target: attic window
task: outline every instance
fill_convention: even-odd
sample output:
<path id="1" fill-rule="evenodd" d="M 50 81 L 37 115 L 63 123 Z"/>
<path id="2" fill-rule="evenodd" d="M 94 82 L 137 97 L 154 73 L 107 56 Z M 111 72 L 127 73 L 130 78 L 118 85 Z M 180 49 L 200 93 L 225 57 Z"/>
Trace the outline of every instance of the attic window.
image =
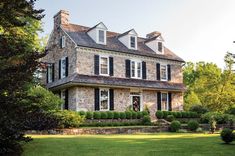
<path id="1" fill-rule="evenodd" d="M 162 42 L 158 42 L 158 51 L 161 52 L 162 52 Z"/>
<path id="2" fill-rule="evenodd" d="M 105 43 L 105 39 L 103 38 L 105 38 L 105 34 L 104 30 L 98 30 L 99 36 L 99 42 L 101 43 Z"/>
<path id="3" fill-rule="evenodd" d="M 130 38 L 130 47 L 135 49 L 136 47 L 136 37 L 132 36 Z"/>

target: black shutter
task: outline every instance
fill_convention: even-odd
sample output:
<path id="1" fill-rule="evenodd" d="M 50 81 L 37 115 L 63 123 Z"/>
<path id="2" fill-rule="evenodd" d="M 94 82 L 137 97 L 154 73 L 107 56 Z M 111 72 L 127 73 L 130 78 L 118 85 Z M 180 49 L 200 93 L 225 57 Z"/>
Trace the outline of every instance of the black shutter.
<path id="1" fill-rule="evenodd" d="M 68 76 L 69 66 L 69 61 L 67 56 L 66 58 L 66 67 L 65 72 L 66 78 Z"/>
<path id="2" fill-rule="evenodd" d="M 160 110 L 161 110 L 161 92 L 157 92 L 157 109 Z"/>
<path id="3" fill-rule="evenodd" d="M 143 61 L 142 64 L 142 78 L 145 79 L 146 79 L 147 74 L 146 73 L 146 62 Z"/>
<path id="4" fill-rule="evenodd" d="M 62 37 L 61 37 L 59 42 L 60 46 L 61 49 L 62 47 Z"/>
<path id="5" fill-rule="evenodd" d="M 46 82 L 47 84 L 49 80 L 48 79 L 49 73 L 48 72 L 48 68 L 49 66 L 47 64 L 46 75 Z"/>
<path id="6" fill-rule="evenodd" d="M 126 77 L 129 78 L 131 77 L 130 62 L 131 61 L 127 59 L 125 62 L 126 70 Z"/>
<path id="7" fill-rule="evenodd" d="M 68 110 L 69 106 L 69 102 L 68 99 L 69 99 L 68 95 L 69 97 L 68 93 L 68 89 L 66 89 L 65 92 L 65 100 L 64 109 Z"/>
<path id="8" fill-rule="evenodd" d="M 95 75 L 99 75 L 99 55 L 95 55 L 94 58 L 94 66 L 95 64 L 94 71 Z"/>
<path id="9" fill-rule="evenodd" d="M 95 111 L 99 111 L 100 107 L 99 109 L 99 89 L 97 88 L 95 88 Z"/>
<path id="10" fill-rule="evenodd" d="M 61 58 L 59 61 L 59 79 L 61 79 Z"/>
<path id="11" fill-rule="evenodd" d="M 156 66 L 156 74 L 157 80 L 160 80 L 160 63 L 157 63 Z"/>
<path id="12" fill-rule="evenodd" d="M 52 65 L 52 82 L 54 82 L 54 62 Z"/>
<path id="13" fill-rule="evenodd" d="M 113 76 L 113 57 L 109 57 L 109 75 L 112 76 Z"/>
<path id="14" fill-rule="evenodd" d="M 172 93 L 168 93 L 168 99 L 169 111 L 172 111 Z"/>
<path id="15" fill-rule="evenodd" d="M 109 98 L 110 106 L 110 110 L 114 110 L 114 91 L 115 90 L 111 89 L 109 91 Z"/>
<path id="16" fill-rule="evenodd" d="M 168 78 L 168 81 L 171 81 L 171 65 L 167 65 Z"/>

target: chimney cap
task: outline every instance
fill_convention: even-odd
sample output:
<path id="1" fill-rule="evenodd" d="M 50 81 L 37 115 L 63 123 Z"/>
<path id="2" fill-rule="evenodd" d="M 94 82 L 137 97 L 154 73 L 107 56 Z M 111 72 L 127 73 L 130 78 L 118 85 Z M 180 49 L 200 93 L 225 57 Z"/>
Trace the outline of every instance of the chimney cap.
<path id="1" fill-rule="evenodd" d="M 69 15 L 69 11 L 65 10 L 60 10 L 59 12 L 54 15 L 54 18 L 60 14 L 65 14 Z"/>
<path id="2" fill-rule="evenodd" d="M 146 38 L 150 39 L 151 38 L 156 37 L 161 35 L 161 33 L 157 31 L 154 31 L 146 35 Z"/>

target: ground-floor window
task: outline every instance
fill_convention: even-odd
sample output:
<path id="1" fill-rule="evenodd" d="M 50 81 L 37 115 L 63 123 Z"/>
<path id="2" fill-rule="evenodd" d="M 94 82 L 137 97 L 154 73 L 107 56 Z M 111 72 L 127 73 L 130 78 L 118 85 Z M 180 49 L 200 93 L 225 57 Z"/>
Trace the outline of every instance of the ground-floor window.
<path id="1" fill-rule="evenodd" d="M 169 110 L 169 106 L 168 93 L 161 93 L 161 106 L 162 110 L 164 110 L 168 111 Z"/>
<path id="2" fill-rule="evenodd" d="M 137 111 L 135 112 L 140 111 L 142 111 L 142 106 L 141 99 L 142 101 L 141 96 L 142 98 L 141 94 L 137 93 L 131 93 L 130 97 L 131 99 L 131 104 L 133 111 Z"/>
<path id="3" fill-rule="evenodd" d="M 105 111 L 109 110 L 109 89 L 100 89 L 100 99 L 99 97 L 100 101 L 100 109 L 101 111 Z"/>
<path id="4" fill-rule="evenodd" d="M 61 105 L 61 110 L 68 109 L 68 90 L 61 90 L 61 96 L 60 96 L 63 101 L 63 103 Z"/>

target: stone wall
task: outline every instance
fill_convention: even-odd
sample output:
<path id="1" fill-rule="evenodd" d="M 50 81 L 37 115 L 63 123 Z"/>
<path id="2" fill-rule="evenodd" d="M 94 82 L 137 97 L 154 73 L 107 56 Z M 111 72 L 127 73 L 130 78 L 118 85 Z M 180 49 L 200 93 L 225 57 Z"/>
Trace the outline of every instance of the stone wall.
<path id="1" fill-rule="evenodd" d="M 149 109 L 150 113 L 151 120 L 152 120 L 156 119 L 155 114 L 155 113 L 157 110 L 157 91 L 145 90 L 143 92 L 142 98 L 143 96 L 143 110 L 146 106 Z"/>
<path id="2" fill-rule="evenodd" d="M 78 48 L 77 51 L 77 57 L 78 55 L 77 63 L 78 73 L 81 74 L 90 75 L 94 75 L 94 56 L 95 54 L 99 54 L 101 56 L 112 56 L 114 59 L 114 77 L 125 78 L 126 78 L 125 73 L 126 72 L 125 67 L 125 60 L 128 59 L 135 59 L 146 62 L 147 74 L 147 80 L 156 80 L 156 63 L 169 64 L 171 64 L 172 69 L 171 70 L 171 82 L 178 83 L 182 83 L 183 78 L 181 68 L 181 64 L 174 61 L 165 60 L 161 60 L 153 58 L 136 56 L 135 55 L 131 56 L 130 55 L 120 54 L 99 50 L 90 50 L 82 48 Z"/>
<path id="3" fill-rule="evenodd" d="M 175 111 L 179 111 L 183 110 L 183 93 L 172 93 L 172 110 Z"/>

